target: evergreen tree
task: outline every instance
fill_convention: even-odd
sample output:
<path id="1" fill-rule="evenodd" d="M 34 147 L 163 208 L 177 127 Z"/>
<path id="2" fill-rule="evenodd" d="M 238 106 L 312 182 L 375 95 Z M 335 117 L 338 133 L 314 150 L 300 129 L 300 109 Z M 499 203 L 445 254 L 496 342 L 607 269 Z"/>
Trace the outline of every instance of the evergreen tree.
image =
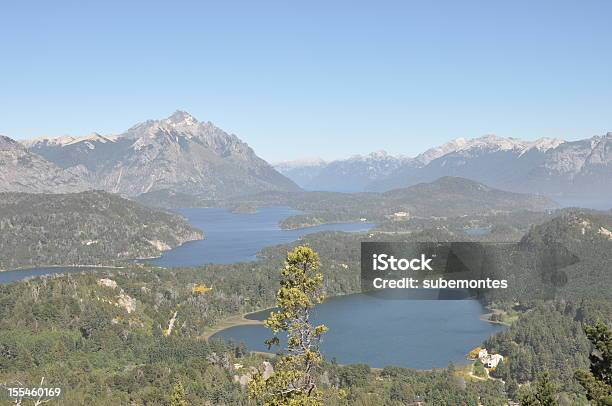
<path id="1" fill-rule="evenodd" d="M 182 384 L 179 380 L 173 387 L 172 392 L 170 396 L 170 406 L 188 406 L 189 404 L 185 398 L 185 392 Z"/>
<path id="2" fill-rule="evenodd" d="M 312 326 L 310 319 L 310 310 L 317 304 L 322 302 L 321 289 L 324 277 L 318 271 L 320 262 L 318 255 L 310 248 L 305 246 L 299 246 L 287 254 L 284 267 L 281 271 L 281 286 L 276 295 L 276 303 L 279 310 L 271 313 L 264 324 L 274 332 L 274 338 L 266 341 L 269 346 L 279 344 L 278 333 L 283 331 L 287 336 L 287 349 L 278 357 L 274 373 L 265 380 L 260 372 L 249 382 L 249 395 L 257 401 L 269 406 L 292 405 L 309 405 L 318 406 L 323 404 L 322 393 L 317 386 L 316 374 L 322 362 L 319 346 L 321 336 L 327 329 L 324 325 Z"/>
<path id="3" fill-rule="evenodd" d="M 591 362 L 590 371 L 580 370 L 576 371 L 575 376 L 578 381 L 583 387 L 587 393 L 587 398 L 599 406 L 605 406 L 612 405 L 612 333 L 608 327 L 602 323 L 598 323 L 593 326 L 585 326 L 584 330 L 588 338 L 594 346 L 594 350 L 589 357 Z"/>
<path id="4" fill-rule="evenodd" d="M 556 389 L 554 384 L 551 380 L 548 372 L 543 372 L 539 377 L 536 383 L 536 396 L 542 406 L 557 406 L 556 396 L 555 398 Z"/>
<path id="5" fill-rule="evenodd" d="M 555 395 L 556 391 L 554 383 L 550 379 L 549 372 L 544 372 L 538 376 L 534 389 L 526 389 L 519 394 L 519 401 L 522 406 L 558 406 Z"/>
<path id="6" fill-rule="evenodd" d="M 514 399 L 516 399 L 518 395 L 519 391 L 519 386 L 517 382 L 513 378 L 509 378 L 509 379 L 505 381 L 505 390 L 509 398 Z"/>

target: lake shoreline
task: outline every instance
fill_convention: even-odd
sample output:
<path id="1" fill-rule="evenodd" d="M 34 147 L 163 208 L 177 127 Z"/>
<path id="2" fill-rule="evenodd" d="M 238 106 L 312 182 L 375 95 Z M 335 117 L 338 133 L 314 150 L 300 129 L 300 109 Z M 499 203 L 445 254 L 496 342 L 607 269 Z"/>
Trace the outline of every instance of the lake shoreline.
<path id="1" fill-rule="evenodd" d="M 240 326 L 248 326 L 263 325 L 263 320 L 259 320 L 247 318 L 248 316 L 277 308 L 275 307 L 269 307 L 259 310 L 253 311 L 229 317 L 222 320 L 218 323 L 211 327 L 207 327 L 200 337 L 208 342 L 214 335 L 224 330 Z M 247 352 L 270 358 L 274 358 L 278 355 L 274 352 L 270 352 L 257 350 L 250 350 Z M 442 370 L 445 368 L 420 368 L 402 367 L 419 372 L 431 372 L 437 370 Z M 468 359 L 466 353 L 466 358 L 460 362 L 454 362 L 454 365 L 464 367 L 471 365 L 472 360 Z M 481 321 L 508 326 L 508 324 L 488 320 L 484 317 L 495 313 L 495 311 L 480 316 Z M 385 367 L 375 367 L 369 366 L 370 370 L 379 373 L 383 371 Z M 339 298 L 354 295 L 359 293 L 350 293 L 343 295 L 339 295 L 328 298 L 329 299 Z M 339 366 L 352 365 L 350 364 L 338 363 Z M 493 310 L 488 308 L 486 310 Z"/>
<path id="2" fill-rule="evenodd" d="M 273 306 L 228 317 L 223 319 L 218 324 L 217 322 L 214 326 L 206 327 L 204 332 L 200 336 L 207 341 L 215 335 L 220 332 L 234 327 L 252 325 L 263 325 L 263 321 L 249 318 L 248 317 L 252 315 L 266 311 L 275 309 L 277 307 Z M 490 320 L 489 317 L 500 312 L 497 310 L 484 306 L 488 313 L 481 314 L 479 317 L 480 320 L 487 323 L 500 326 L 509 327 L 510 324 L 499 321 Z M 359 294 L 359 292 L 333 296 L 325 299 L 326 300 L 340 298 Z M 251 351 L 257 353 L 261 351 Z M 267 354 L 274 354 L 272 353 L 264 353 Z M 421 370 L 426 371 L 426 369 Z"/>
<path id="3" fill-rule="evenodd" d="M 0 268 L 0 273 L 4 272 L 23 271 L 33 270 L 43 268 L 99 268 L 122 269 L 130 267 L 126 265 L 104 265 L 96 264 L 98 265 L 88 264 L 64 264 L 44 265 L 25 266 L 9 269 L 4 269 Z M 124 263 L 127 261 L 131 261 L 137 264 L 146 264 L 146 261 L 161 258 L 164 252 L 180 247 L 187 243 L 192 242 L 201 241 L 205 239 L 204 233 L 200 230 L 201 238 L 193 239 L 182 241 L 177 245 L 168 249 L 160 250 L 159 254 L 147 257 L 140 257 L 125 259 L 116 259 L 115 262 Z"/>
<path id="4" fill-rule="evenodd" d="M 35 270 L 43 268 L 86 268 L 97 269 L 95 268 L 104 269 L 126 269 L 128 266 L 110 265 L 96 265 L 86 264 L 82 265 L 77 263 L 76 265 L 72 264 L 73 265 L 40 265 L 28 267 L 21 267 L 10 269 L 0 269 L 0 273 L 5 272 L 26 271 Z"/>
<path id="5" fill-rule="evenodd" d="M 224 330 L 234 327 L 238 326 L 251 325 L 263 325 L 263 321 L 259 320 L 252 319 L 248 319 L 247 316 L 263 311 L 272 309 L 275 307 L 269 307 L 269 308 L 232 316 L 221 320 L 213 326 L 209 327 L 206 327 L 204 332 L 199 336 L 207 341 L 213 336 L 218 333 Z"/>

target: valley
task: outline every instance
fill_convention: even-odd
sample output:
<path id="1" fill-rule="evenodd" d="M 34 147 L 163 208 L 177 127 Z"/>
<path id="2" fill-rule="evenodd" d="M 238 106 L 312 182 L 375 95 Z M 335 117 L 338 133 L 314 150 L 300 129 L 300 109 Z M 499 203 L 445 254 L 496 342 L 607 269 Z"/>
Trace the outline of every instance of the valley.
<path id="1" fill-rule="evenodd" d="M 102 379 L 111 391 L 98 398 L 101 403 L 125 398 L 124 385 L 114 386 L 114 381 L 133 382 L 121 366 L 126 364 L 143 373 L 160 362 L 172 366 L 173 373 L 154 378 L 155 385 L 166 387 L 178 373 L 187 382 L 189 371 L 199 371 L 204 375 L 196 380 L 206 387 L 199 395 L 216 402 L 240 402 L 244 395 L 239 385 L 231 383 L 234 375 L 241 373 L 231 365 L 259 365 L 264 355 L 249 354 L 248 350 L 262 350 L 260 340 L 265 334 L 258 325 L 230 328 L 212 337 L 232 338 L 227 345 L 210 338 L 207 344 L 198 337 L 210 335 L 210 330 L 236 317 L 270 307 L 273 303 L 273 289 L 284 254 L 294 244 L 269 246 L 260 251 L 257 261 L 165 269 L 152 266 L 132 266 L 122 269 L 98 269 L 39 278 L 0 286 L 1 345 L 12 357 L 3 359 L 0 381 L 45 371 L 51 382 L 62 383 L 65 372 L 59 375 L 60 362 L 76 363 L 92 357 L 89 347 L 115 355 L 86 375 L 75 370 L 70 377 L 84 382 L 70 394 L 72 400 L 87 395 L 96 381 Z M 516 360 L 533 351 L 552 368 L 568 348 L 578 345 L 582 350 L 563 363 L 565 371 L 586 365 L 587 344 L 576 328 L 578 319 L 587 321 L 609 316 L 609 301 L 600 301 L 591 286 L 588 300 L 582 296 L 580 284 L 571 284 L 568 289 L 582 299 L 552 302 L 527 295 L 521 298 L 518 318 L 507 331 L 488 338 L 500 328 L 479 319 L 483 309 L 477 301 L 382 300 L 372 307 L 372 298 L 345 295 L 359 291 L 359 240 L 406 240 L 406 234 L 368 233 L 342 233 L 327 231 L 302 236 L 299 243 L 311 246 L 321 254 L 327 297 L 332 297 L 320 315 L 339 335 L 330 338 L 324 352 L 339 362 L 358 363 L 344 366 L 332 364 L 325 367 L 331 377 L 355 373 L 362 377 L 382 377 L 392 383 L 406 374 L 420 384 L 414 396 L 432 396 L 433 383 L 454 376 L 454 367 L 445 368 L 449 361 L 461 366 L 466 352 L 481 341 Z M 585 236 L 598 237 L 600 227 L 609 227 L 609 214 L 571 212 L 544 222 L 526 241 L 537 241 L 548 229 L 567 224 L 565 233 L 570 239 L 582 233 L 580 224 L 588 220 L 591 225 Z M 492 399 L 505 399 L 498 382 L 467 378 L 464 388 L 452 384 L 443 390 L 468 399 L 491 390 Z M 499 371 L 505 380 L 529 381 L 543 364 L 526 357 L 520 364 L 512 363 L 509 372 Z M 567 344 L 542 347 L 519 332 L 534 328 L 542 334 L 550 329 L 552 335 L 544 340 L 570 340 Z M 481 301 L 501 313 L 513 310 L 513 301 L 494 296 Z M 566 374 L 556 376 L 568 397 L 580 391 Z M 213 395 L 209 374 L 226 383 L 224 395 Z M 356 396 L 367 387 L 351 381 L 340 384 Z M 432 230 L 414 229 L 409 238 L 429 240 Z M 434 371 L 422 372 L 387 366 L 399 364 L 421 369 L 442 368 Z M 36 349 L 41 346 L 58 346 L 43 359 Z M 174 328 L 168 338 L 161 334 L 171 319 L 175 319 Z M 249 225 L 240 219 L 233 230 L 240 235 Z M 145 384 L 141 389 L 132 391 L 131 398 L 143 399 Z M 24 357 L 33 357 L 41 367 L 26 366 Z M 266 216 L 265 228 L 274 226 L 279 218 Z M 375 389 L 381 397 L 389 396 L 386 385 Z M 238 218 L 248 216 L 258 221 L 255 214 L 227 214 Z M 435 364 L 430 356 L 416 357 L 435 350 Z M 197 286 L 206 286 L 212 289 L 198 294 Z M 22 320 L 20 329 L 9 327 L 18 319 Z M 399 334 L 405 341 L 386 342 Z M 101 376 L 108 368 L 117 370 L 107 377 Z M 563 312 L 560 302 L 572 307 L 571 311 Z M 359 362 L 383 368 L 375 371 Z M 76 348 L 59 356 L 66 346 Z M 509 292 L 516 298 L 522 288 Z M 443 341 L 431 342 L 432 335 Z M 367 342 L 356 338 L 368 336 Z M 102 279 L 115 282 L 101 284 Z M 464 234 L 465 239 L 475 238 Z"/>
<path id="2" fill-rule="evenodd" d="M 179 110 L 167 118 L 142 122 L 119 134 L 35 139 L 17 142 L 3 136 L 0 151 L 0 269 L 0 382 L 37 380 L 41 375 L 56 385 L 79 382 L 66 398 L 67 404 L 164 403 L 178 380 L 189 385 L 189 399 L 205 399 L 206 404 L 249 404 L 245 386 L 252 371 L 278 359 L 263 345 L 270 332 L 255 320 L 275 305 L 275 294 L 286 253 L 298 245 L 308 246 L 320 255 L 325 302 L 314 309 L 313 320 L 326 323 L 330 330 L 321 348 L 326 360 L 320 374 L 326 391 L 344 390 L 353 401 L 375 395 L 384 404 L 394 404 L 399 396 L 409 400 L 457 399 L 458 404 L 501 405 L 520 398 L 547 370 L 567 404 L 587 405 L 583 390 L 574 377 L 574 371 L 588 367 L 590 346 L 582 327 L 611 321 L 610 276 L 612 215 L 606 202 L 602 211 L 567 207 L 555 200 L 571 199 L 578 181 L 594 192 L 579 197 L 607 202 L 609 180 L 608 135 L 581 142 L 542 139 L 530 142 L 491 136 L 455 140 L 412 158 L 378 153 L 337 162 L 309 161 L 304 166 L 289 164 L 270 166 L 238 137 Z M 387 298 L 361 292 L 360 242 L 462 242 L 511 245 L 518 256 L 493 267 L 507 282 L 506 289 L 420 290 Z M 479 345 L 506 360 L 494 368 L 467 364 L 466 354 Z"/>

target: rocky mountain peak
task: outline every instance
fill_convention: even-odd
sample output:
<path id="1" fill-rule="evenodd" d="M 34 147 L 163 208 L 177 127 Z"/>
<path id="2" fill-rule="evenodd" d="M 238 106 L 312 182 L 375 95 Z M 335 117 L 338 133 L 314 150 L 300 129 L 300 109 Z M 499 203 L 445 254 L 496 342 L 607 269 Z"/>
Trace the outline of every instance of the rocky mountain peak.
<path id="1" fill-rule="evenodd" d="M 201 122 L 185 111 L 177 110 L 167 118 L 159 120 L 149 120 L 134 126 L 124 133 L 117 136 L 139 140 L 139 144 L 145 143 L 146 144 L 156 139 L 173 140 L 185 139 L 189 140 L 193 138 L 201 139 L 211 143 L 214 138 L 216 143 L 221 139 L 234 142 L 238 140 L 238 138 L 225 132 L 209 121 L 205 122 Z"/>
<path id="2" fill-rule="evenodd" d="M 97 188 L 132 196 L 160 190 L 171 190 L 183 193 L 204 194 L 209 197 L 225 197 L 271 190 L 299 190 L 295 184 L 277 172 L 268 164 L 256 155 L 252 149 L 235 135 L 228 133 L 209 122 L 201 122 L 185 111 L 178 110 L 166 118 L 145 121 L 133 126 L 123 133 L 106 137 L 96 133 L 84 137 L 67 139 L 60 142 L 44 141 L 40 140 L 30 143 L 29 149 L 68 171 L 77 173 Z"/>
<path id="3" fill-rule="evenodd" d="M 177 110 L 171 115 L 163 121 L 167 124 L 172 126 L 185 125 L 193 125 L 198 124 L 198 120 L 194 118 L 191 114 L 181 110 Z"/>
<path id="4" fill-rule="evenodd" d="M 533 148 L 537 149 L 541 151 L 546 151 L 550 149 L 553 149 L 564 143 L 566 141 L 556 138 L 552 138 L 544 137 L 536 140 L 529 144 L 529 148 Z"/>
<path id="5" fill-rule="evenodd" d="M 2 135 L 0 135 L 0 150 L 6 151 L 9 150 L 18 149 L 20 146 L 17 142 L 10 138 L 6 136 Z"/>
<path id="6" fill-rule="evenodd" d="M 444 144 L 437 147 L 431 148 L 419 155 L 418 155 L 416 159 L 425 165 L 434 160 L 442 156 L 455 151 L 464 146 L 469 142 L 466 138 L 461 137 L 452 140 Z"/>
<path id="7" fill-rule="evenodd" d="M 0 192 L 13 192 L 42 193 L 57 192 L 64 193 L 80 191 L 90 188 L 88 184 L 75 173 L 65 171 L 58 166 L 46 160 L 42 157 L 30 151 L 22 144 L 8 137 L 0 135 Z"/>
<path id="8" fill-rule="evenodd" d="M 523 150 L 526 146 L 526 142 L 519 139 L 500 137 L 493 134 L 488 134 L 481 137 L 469 140 L 464 146 L 460 148 L 462 150 L 478 148 L 477 149 L 507 150 L 515 150 L 513 149 Z"/>

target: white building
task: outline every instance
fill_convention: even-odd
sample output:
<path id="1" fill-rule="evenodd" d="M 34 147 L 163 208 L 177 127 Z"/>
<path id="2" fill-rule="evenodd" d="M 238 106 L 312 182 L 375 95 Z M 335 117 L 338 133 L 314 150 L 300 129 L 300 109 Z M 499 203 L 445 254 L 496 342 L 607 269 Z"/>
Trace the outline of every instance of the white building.
<path id="1" fill-rule="evenodd" d="M 487 368 L 495 368 L 498 366 L 499 362 L 503 361 L 504 357 L 502 355 L 498 354 L 489 354 L 487 350 L 485 349 L 481 349 L 478 354 L 478 357 L 482 364 Z"/>
<path id="2" fill-rule="evenodd" d="M 504 357 L 502 355 L 498 354 L 491 354 L 493 355 L 489 355 L 487 362 L 485 363 L 485 367 L 488 368 L 495 368 L 498 366 L 499 362 L 503 361 Z"/>

